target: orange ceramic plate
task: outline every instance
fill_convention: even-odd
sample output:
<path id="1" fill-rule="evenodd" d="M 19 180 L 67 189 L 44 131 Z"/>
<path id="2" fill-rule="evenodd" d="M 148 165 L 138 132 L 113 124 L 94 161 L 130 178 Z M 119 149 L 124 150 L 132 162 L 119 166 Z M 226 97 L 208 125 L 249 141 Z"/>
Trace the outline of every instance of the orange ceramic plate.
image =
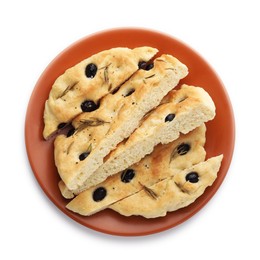
<path id="1" fill-rule="evenodd" d="M 129 28 L 116 29 L 100 32 L 89 36 L 75 43 L 66 49 L 51 62 L 39 79 L 32 93 L 28 106 L 25 125 L 25 138 L 28 156 L 33 172 L 42 189 L 54 204 L 64 213 L 79 223 L 89 228 L 102 232 L 115 235 L 130 236 L 135 236 L 146 235 L 162 231 L 173 227 L 187 220 L 202 208 L 211 198 L 215 193 L 221 184 L 228 170 L 232 157 L 234 146 L 234 119 L 231 104 L 227 93 L 222 83 L 216 74 L 206 61 L 190 48 L 186 45 L 170 36 L 157 32 L 143 29 Z M 217 115 L 213 121 L 207 123 L 207 141 L 206 145 L 207 157 L 215 156 L 224 153 L 224 157 L 218 177 L 212 186 L 206 189 L 205 193 L 191 205 L 172 213 L 168 213 L 166 217 L 154 219 L 147 219 L 135 216 L 131 217 L 124 217 L 113 211 L 108 209 L 89 217 L 83 217 L 77 214 L 71 212 L 64 207 L 68 201 L 61 196 L 58 186 L 59 177 L 54 163 L 53 154 L 53 140 L 48 141 L 44 141 L 42 136 L 43 126 L 43 118 L 44 104 L 48 97 L 49 92 L 53 83 L 58 76 L 64 73 L 66 69 L 74 65 L 84 59 L 100 51 L 114 47 L 127 47 L 132 48 L 145 45 L 158 48 L 161 54 L 165 53 L 172 54 L 189 67 L 189 75 L 181 82 L 203 87 L 211 96 L 215 103 Z"/>

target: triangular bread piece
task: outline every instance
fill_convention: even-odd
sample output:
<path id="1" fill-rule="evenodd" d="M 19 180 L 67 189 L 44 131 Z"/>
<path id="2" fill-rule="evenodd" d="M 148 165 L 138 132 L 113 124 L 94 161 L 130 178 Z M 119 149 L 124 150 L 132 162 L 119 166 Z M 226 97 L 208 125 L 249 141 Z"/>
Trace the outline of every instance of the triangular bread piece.
<path id="1" fill-rule="evenodd" d="M 215 106 L 211 98 L 205 90 L 199 87 L 183 85 L 180 90 L 173 90 L 167 95 L 160 106 L 159 106 L 150 113 L 142 123 L 140 127 L 135 130 L 127 140 L 119 144 L 116 149 L 109 154 L 104 162 L 85 182 L 83 186 L 84 188 L 88 188 L 94 186 L 103 181 L 109 176 L 117 173 L 127 168 L 142 159 L 146 155 L 151 153 L 156 145 L 160 143 L 165 144 L 177 139 L 181 132 L 185 134 L 199 126 L 203 123 L 213 119 L 215 115 Z"/>
<path id="2" fill-rule="evenodd" d="M 54 143 L 55 164 L 62 179 L 67 187 L 72 190 L 78 189 L 90 175 L 102 165 L 104 158 L 110 152 L 122 141 L 126 138 L 139 126 L 142 119 L 150 110 L 159 105 L 165 95 L 178 84 L 179 80 L 186 76 L 188 72 L 187 67 L 171 55 L 164 55 L 154 60 L 153 67 L 149 70 L 139 70 L 127 81 L 122 85 L 118 91 L 107 95 L 101 100 L 99 108 L 92 112 L 82 114 L 75 118 L 72 123 L 74 127 L 67 136 L 63 135 L 57 136 Z"/>
<path id="3" fill-rule="evenodd" d="M 158 51 L 157 49 L 145 46 L 133 49 L 125 48 L 114 48 L 97 53 L 72 67 L 66 70 L 64 74 L 58 77 L 54 83 L 50 92 L 49 97 L 45 104 L 44 117 L 44 128 L 43 135 L 45 139 L 49 138 L 60 129 L 64 127 L 77 115 L 85 111 L 90 111 L 96 109 L 101 98 L 110 92 L 112 92 L 116 89 L 130 77 L 134 73 L 138 70 L 140 62 L 148 62 Z"/>
<path id="4" fill-rule="evenodd" d="M 91 215 L 104 209 L 110 205 L 122 199 L 142 190 L 144 185 L 148 187 L 168 177 L 178 173 L 185 169 L 190 167 L 195 164 L 204 161 L 206 152 L 203 147 L 205 143 L 205 134 L 206 128 L 204 124 L 185 135 L 181 134 L 178 139 L 168 144 L 163 145 L 161 144 L 157 145 L 152 153 L 148 155 L 139 162 L 124 171 L 110 177 L 98 185 L 82 192 L 67 205 L 67 208 L 82 215 Z M 99 190 L 106 190 L 106 195 L 101 201 L 95 201 L 93 197 Z M 64 192 L 69 192 L 65 189 L 60 189 Z M 64 194 L 64 196 L 68 196 L 68 194 Z M 73 193 L 69 195 L 73 197 Z"/>
<path id="5" fill-rule="evenodd" d="M 169 177 L 149 187 L 146 187 L 141 191 L 118 202 L 110 206 L 110 208 L 125 216 L 138 215 L 148 218 L 153 218 L 165 216 L 167 212 L 171 212 L 187 206 L 194 202 L 198 197 L 202 195 L 207 187 L 212 185 L 216 178 L 220 167 L 223 156 L 221 155 L 207 160 L 178 173 L 172 177 Z"/>

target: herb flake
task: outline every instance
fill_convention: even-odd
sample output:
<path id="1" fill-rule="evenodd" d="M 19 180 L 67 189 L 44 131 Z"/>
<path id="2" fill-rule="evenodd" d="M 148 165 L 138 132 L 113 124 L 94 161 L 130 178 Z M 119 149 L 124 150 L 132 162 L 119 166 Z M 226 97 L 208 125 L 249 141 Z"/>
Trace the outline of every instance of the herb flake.
<path id="1" fill-rule="evenodd" d="M 108 122 L 107 122 L 101 119 L 94 117 L 89 118 L 91 119 L 84 119 L 80 120 L 80 124 L 76 129 L 76 133 L 77 133 L 83 130 L 88 127 L 95 127 L 106 124 L 106 123 L 110 123 Z"/>
<path id="2" fill-rule="evenodd" d="M 151 78 L 155 76 L 155 74 L 153 74 L 144 78 L 147 79 Z"/>
<path id="3" fill-rule="evenodd" d="M 157 193 L 155 192 L 150 188 L 146 186 L 139 182 L 139 183 L 142 187 L 145 192 L 152 198 L 156 200 L 158 197 Z"/>
<path id="4" fill-rule="evenodd" d="M 113 63 L 109 63 L 109 64 L 105 66 L 100 68 L 101 69 L 99 70 L 104 69 L 104 79 L 105 83 L 108 83 L 109 82 L 108 71 L 109 66 Z"/>
<path id="5" fill-rule="evenodd" d="M 77 82 L 73 83 L 73 84 L 68 86 L 62 93 L 58 98 L 58 99 L 63 97 L 64 96 L 76 86 L 79 82 Z"/>

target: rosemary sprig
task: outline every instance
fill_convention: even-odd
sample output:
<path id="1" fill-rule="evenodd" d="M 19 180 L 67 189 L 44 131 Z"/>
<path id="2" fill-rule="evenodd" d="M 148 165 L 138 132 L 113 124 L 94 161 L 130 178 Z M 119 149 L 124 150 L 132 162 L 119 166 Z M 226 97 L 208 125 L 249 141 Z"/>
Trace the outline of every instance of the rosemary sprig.
<path id="1" fill-rule="evenodd" d="M 106 123 L 110 123 L 108 122 L 107 122 L 101 119 L 94 117 L 89 118 L 91 119 L 84 119 L 80 120 L 80 125 L 77 127 L 75 132 L 77 133 L 83 130 L 88 127 L 94 127 L 98 126 L 103 125 Z"/>
<path id="2" fill-rule="evenodd" d="M 105 67 L 104 72 L 104 79 L 106 83 L 109 81 L 108 74 L 108 67 L 109 66 Z"/>
<path id="3" fill-rule="evenodd" d="M 144 185 L 140 182 L 139 183 L 142 187 L 146 193 L 154 199 L 156 200 L 158 197 L 157 193 L 156 193 L 150 188 Z"/>
<path id="4" fill-rule="evenodd" d="M 74 83 L 73 84 L 68 86 L 62 93 L 58 98 L 62 98 L 64 96 L 78 84 L 79 82 L 78 81 Z"/>

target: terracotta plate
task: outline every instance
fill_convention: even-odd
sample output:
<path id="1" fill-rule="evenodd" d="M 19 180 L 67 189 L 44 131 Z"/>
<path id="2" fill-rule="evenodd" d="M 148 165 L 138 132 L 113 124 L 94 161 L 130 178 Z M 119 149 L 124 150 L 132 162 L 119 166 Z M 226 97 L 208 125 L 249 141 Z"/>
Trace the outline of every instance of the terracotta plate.
<path id="1" fill-rule="evenodd" d="M 130 236 L 135 236 L 146 235 L 162 231 L 173 227 L 187 220 L 202 208 L 211 198 L 215 193 L 221 184 L 228 170 L 232 157 L 234 146 L 234 119 L 231 104 L 227 93 L 221 81 L 208 63 L 193 50 L 182 42 L 162 33 L 143 29 L 129 28 L 116 29 L 100 32 L 86 37 L 71 45 L 56 57 L 43 72 L 36 85 L 31 96 L 28 106 L 25 125 L 25 138 L 28 156 L 33 172 L 41 187 L 52 202 L 64 213 L 79 223 L 89 228 L 102 232 L 115 235 Z M 132 48 L 146 45 L 159 48 L 161 54 L 165 53 L 172 54 L 189 67 L 189 75 L 181 82 L 203 87 L 211 96 L 215 102 L 217 114 L 214 120 L 207 124 L 207 140 L 206 145 L 207 157 L 215 156 L 223 153 L 224 157 L 218 177 L 213 186 L 207 189 L 205 193 L 191 205 L 185 208 L 168 214 L 165 218 L 147 219 L 140 217 L 124 217 L 111 210 L 105 210 L 99 213 L 89 217 L 82 217 L 67 210 L 65 206 L 68 201 L 62 197 L 59 191 L 58 186 L 59 177 L 54 164 L 53 153 L 53 140 L 48 141 L 44 141 L 42 136 L 43 126 L 43 116 L 44 104 L 47 98 L 52 85 L 57 77 L 62 74 L 68 68 L 97 52 L 114 47 L 127 47 Z"/>

